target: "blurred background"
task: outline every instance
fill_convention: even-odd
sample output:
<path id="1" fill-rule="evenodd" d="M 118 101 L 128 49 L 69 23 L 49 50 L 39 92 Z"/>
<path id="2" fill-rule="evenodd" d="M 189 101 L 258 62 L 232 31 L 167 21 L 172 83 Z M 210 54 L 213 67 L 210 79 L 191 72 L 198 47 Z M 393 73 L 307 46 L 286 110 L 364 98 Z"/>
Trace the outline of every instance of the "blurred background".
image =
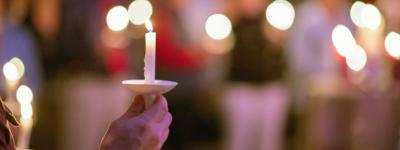
<path id="1" fill-rule="evenodd" d="M 13 129 L 18 147 L 42 150 L 96 150 L 110 122 L 119 117 L 132 102 L 134 95 L 120 83 L 126 79 L 143 79 L 145 47 L 146 20 L 152 21 L 156 35 L 156 78 L 179 82 L 178 86 L 166 95 L 173 118 L 169 137 L 163 149 L 168 150 L 391 150 L 400 149 L 400 12 L 400 0 L 202 0 L 0 0 L 0 63 L 2 70 L 0 77 L 0 95 L 13 112 L 21 118 L 22 128 Z"/>

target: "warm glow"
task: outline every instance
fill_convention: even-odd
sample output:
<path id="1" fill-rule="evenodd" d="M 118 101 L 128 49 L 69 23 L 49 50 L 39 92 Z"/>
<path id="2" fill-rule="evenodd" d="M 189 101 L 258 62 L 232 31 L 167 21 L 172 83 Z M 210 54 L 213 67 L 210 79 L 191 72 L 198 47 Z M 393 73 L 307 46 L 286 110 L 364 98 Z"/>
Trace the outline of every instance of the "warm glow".
<path id="1" fill-rule="evenodd" d="M 153 30 L 153 26 L 151 21 L 149 20 L 148 19 L 145 23 L 146 29 L 150 32 L 154 31 Z"/>
<path id="2" fill-rule="evenodd" d="M 29 87 L 25 85 L 21 85 L 17 90 L 16 92 L 16 96 L 17 100 L 21 105 L 24 104 L 29 104 L 31 103 L 33 99 L 33 95 L 32 91 Z"/>
<path id="3" fill-rule="evenodd" d="M 367 4 L 362 11 L 362 12 L 361 16 L 363 25 L 367 28 L 371 30 L 375 30 L 380 26 L 381 22 L 381 15 L 379 11 L 375 6 L 371 4 Z"/>
<path id="4" fill-rule="evenodd" d="M 395 58 L 400 58 L 400 34 L 393 32 L 391 32 L 386 36 L 385 41 L 385 47 L 388 54 Z"/>
<path id="5" fill-rule="evenodd" d="M 147 0 L 135 0 L 129 5 L 128 10 L 130 16 L 130 20 L 133 24 L 138 25 L 144 24 L 147 20 L 149 20 L 152 14 L 153 10 L 151 3 Z"/>
<path id="6" fill-rule="evenodd" d="M 14 64 L 17 69 L 18 79 L 19 79 L 23 76 L 25 72 L 25 68 L 24 64 L 21 59 L 20 59 L 16 57 L 15 57 L 13 58 L 9 61 L 9 62 L 13 64 Z"/>
<path id="7" fill-rule="evenodd" d="M 289 29 L 292 25 L 295 17 L 295 11 L 292 5 L 288 1 L 284 0 L 277 0 L 273 2 L 267 7 L 266 13 L 266 17 L 269 23 L 276 28 L 280 30 L 285 30 Z"/>
<path id="8" fill-rule="evenodd" d="M 364 27 L 363 21 L 362 19 L 362 15 L 363 9 L 364 9 L 366 5 L 365 3 L 360 1 L 356 1 L 352 6 L 350 11 L 350 15 L 352 20 L 354 24 L 360 27 Z"/>
<path id="9" fill-rule="evenodd" d="M 18 69 L 13 63 L 9 62 L 7 62 L 3 67 L 3 73 L 6 79 L 11 81 L 15 81 L 19 79 L 18 70 Z"/>
<path id="10" fill-rule="evenodd" d="M 21 116 L 23 120 L 28 120 L 32 117 L 33 113 L 33 112 L 31 104 L 21 104 Z"/>
<path id="11" fill-rule="evenodd" d="M 346 63 L 349 68 L 354 71 L 361 71 L 365 66 L 367 62 L 367 55 L 364 49 L 361 47 L 357 45 L 354 52 L 350 55 L 351 56 L 346 57 Z"/>
<path id="12" fill-rule="evenodd" d="M 346 57 L 350 55 L 354 50 L 356 45 L 356 42 L 351 32 L 346 26 L 340 24 L 336 26 L 335 27 L 332 32 L 332 41 L 337 51 L 341 56 Z"/>
<path id="13" fill-rule="evenodd" d="M 126 9 L 122 6 L 116 6 L 109 10 L 109 11 L 107 15 L 106 20 L 107 25 L 111 30 L 116 31 L 120 31 L 126 28 L 129 23 L 129 15 Z"/>
<path id="14" fill-rule="evenodd" d="M 219 40 L 226 38 L 231 33 L 232 27 L 230 20 L 225 16 L 221 14 L 212 14 L 207 20 L 205 25 L 205 29 L 207 33 L 210 37 L 214 39 Z"/>

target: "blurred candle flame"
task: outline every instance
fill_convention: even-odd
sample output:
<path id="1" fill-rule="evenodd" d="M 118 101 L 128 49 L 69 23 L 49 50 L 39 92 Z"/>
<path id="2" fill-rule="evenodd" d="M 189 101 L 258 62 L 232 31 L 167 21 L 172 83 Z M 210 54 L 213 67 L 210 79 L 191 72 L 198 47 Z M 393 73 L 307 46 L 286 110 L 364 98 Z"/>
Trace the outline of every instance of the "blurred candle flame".
<path id="1" fill-rule="evenodd" d="M 18 76 L 18 70 L 16 66 L 12 63 L 10 62 L 8 62 L 4 64 L 3 69 L 3 73 L 6 79 L 11 81 L 15 81 L 19 79 Z"/>
<path id="2" fill-rule="evenodd" d="M 335 27 L 332 32 L 332 41 L 337 51 L 340 55 L 344 57 L 348 57 L 354 50 L 356 46 L 356 41 L 353 36 L 350 30 L 345 26 L 341 24 L 340 24 L 336 26 Z"/>
<path id="3" fill-rule="evenodd" d="M 382 19 L 381 14 L 377 7 L 371 4 L 368 4 L 363 8 L 361 16 L 363 25 L 364 26 L 369 29 L 372 30 L 376 30 L 380 26 L 381 22 Z"/>
<path id="4" fill-rule="evenodd" d="M 384 46 L 385 44 L 385 48 L 388 53 L 388 54 L 397 59 L 399 59 L 400 57 L 400 34 L 399 34 L 395 32 L 391 32 L 386 36 Z"/>
<path id="5" fill-rule="evenodd" d="M 289 29 L 292 25 L 295 18 L 295 12 L 294 8 L 291 3 L 285 0 L 276 0 L 269 5 L 266 10 L 266 17 L 268 22 L 274 27 L 280 30 L 285 30 Z"/>
<path id="6" fill-rule="evenodd" d="M 109 11 L 107 14 L 106 20 L 107 26 L 108 26 L 110 30 L 115 31 L 120 31 L 124 29 L 128 26 L 129 22 L 129 16 L 128 11 L 124 8 L 126 7 L 120 6 L 116 6 L 109 10 Z"/>
<path id="7" fill-rule="evenodd" d="M 20 104 L 30 104 L 32 102 L 33 98 L 33 93 L 31 89 L 27 86 L 26 85 L 22 85 L 19 87 L 18 88 L 16 92 L 16 96 L 17 100 Z"/>
<path id="8" fill-rule="evenodd" d="M 367 55 L 364 49 L 361 47 L 357 45 L 352 53 L 347 57 L 346 58 L 346 63 L 349 68 L 354 71 L 361 71 L 365 66 L 367 62 Z"/>
<path id="9" fill-rule="evenodd" d="M 230 34 L 232 30 L 232 27 L 231 22 L 229 19 L 229 18 L 222 14 L 214 14 L 209 17 L 208 18 L 205 24 L 205 29 L 207 34 L 212 38 L 217 40 L 221 40 L 227 38 Z"/>
<path id="10" fill-rule="evenodd" d="M 25 67 L 23 61 L 17 57 L 13 57 L 15 58 L 12 58 L 9 62 L 13 64 L 14 64 L 17 69 L 18 79 L 22 78 L 23 74 L 24 76 L 25 71 Z"/>
<path id="11" fill-rule="evenodd" d="M 130 16 L 130 20 L 132 24 L 139 25 L 143 24 L 148 20 L 149 20 L 153 12 L 153 8 L 151 4 L 148 0 L 135 0 L 129 5 L 128 10 Z"/>
<path id="12" fill-rule="evenodd" d="M 356 1 L 356 3 L 355 1 L 351 7 L 350 12 L 350 14 L 351 18 L 354 24 L 358 26 L 359 27 L 364 27 L 364 24 L 362 18 L 362 14 L 364 9 L 366 5 L 365 3 L 360 1 Z"/>

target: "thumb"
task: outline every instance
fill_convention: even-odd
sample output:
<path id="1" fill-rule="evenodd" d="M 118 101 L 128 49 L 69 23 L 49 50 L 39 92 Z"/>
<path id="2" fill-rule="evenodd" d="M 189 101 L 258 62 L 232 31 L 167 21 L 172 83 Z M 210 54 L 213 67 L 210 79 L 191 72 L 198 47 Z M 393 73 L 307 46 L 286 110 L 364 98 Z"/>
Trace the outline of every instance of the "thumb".
<path id="1" fill-rule="evenodd" d="M 123 116 L 124 117 L 129 118 L 137 116 L 142 113 L 145 109 L 145 104 L 144 99 L 142 95 L 139 95 L 135 97 L 133 102 Z"/>

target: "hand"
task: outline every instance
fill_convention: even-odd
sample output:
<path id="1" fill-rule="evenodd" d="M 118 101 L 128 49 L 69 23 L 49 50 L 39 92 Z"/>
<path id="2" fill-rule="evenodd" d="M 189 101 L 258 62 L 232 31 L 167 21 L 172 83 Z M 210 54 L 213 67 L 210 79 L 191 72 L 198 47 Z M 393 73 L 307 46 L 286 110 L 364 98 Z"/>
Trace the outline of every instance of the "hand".
<path id="1" fill-rule="evenodd" d="M 167 103 L 165 98 L 159 95 L 154 102 L 154 103 L 149 109 L 145 110 L 145 104 L 143 96 L 137 96 L 132 104 L 126 113 L 116 120 L 111 124 L 108 130 L 103 138 L 100 148 L 102 150 L 159 150 L 167 139 L 169 132 L 169 125 L 171 124 L 172 118 L 171 114 L 168 112 L 168 108 Z"/>

